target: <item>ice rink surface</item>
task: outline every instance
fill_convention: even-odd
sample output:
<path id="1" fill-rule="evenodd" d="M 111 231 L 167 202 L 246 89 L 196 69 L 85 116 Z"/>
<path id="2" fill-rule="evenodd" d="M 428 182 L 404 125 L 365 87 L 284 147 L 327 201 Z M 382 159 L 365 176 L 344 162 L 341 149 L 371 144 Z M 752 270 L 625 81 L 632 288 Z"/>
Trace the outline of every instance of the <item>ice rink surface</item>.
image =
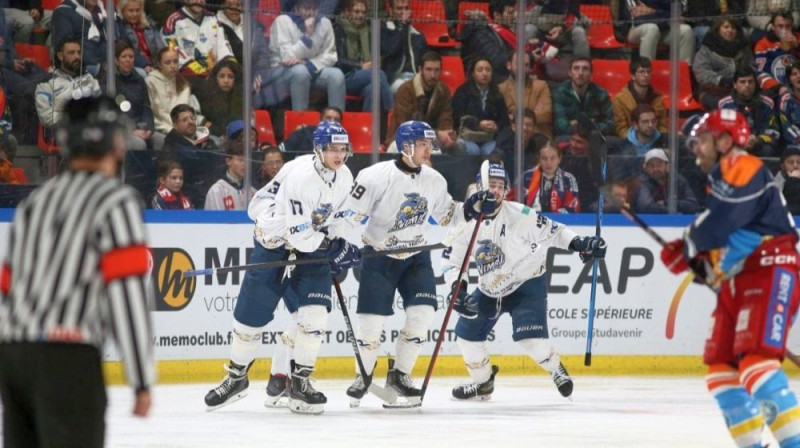
<path id="1" fill-rule="evenodd" d="M 324 414 L 317 416 L 291 414 L 287 409 L 270 409 L 263 407 L 265 381 L 251 382 L 248 396 L 237 402 L 212 412 L 206 412 L 202 399 L 212 384 L 164 385 L 154 389 L 154 408 L 149 420 L 136 419 L 131 416 L 132 392 L 127 387 L 117 386 L 110 388 L 109 400 L 107 445 L 113 447 L 347 447 L 503 447 L 616 447 L 656 448 L 663 447 L 734 447 L 716 405 L 707 392 L 702 377 L 576 377 L 572 403 L 560 397 L 548 376 L 504 377 L 500 371 L 492 400 L 483 402 L 455 402 L 450 397 L 450 388 L 466 378 L 433 378 L 421 408 L 409 410 L 385 410 L 375 397 L 364 398 L 359 408 L 351 409 L 344 392 L 350 380 L 319 380 L 313 384 L 329 397 Z M 792 380 L 793 390 L 800 391 L 800 382 Z"/>

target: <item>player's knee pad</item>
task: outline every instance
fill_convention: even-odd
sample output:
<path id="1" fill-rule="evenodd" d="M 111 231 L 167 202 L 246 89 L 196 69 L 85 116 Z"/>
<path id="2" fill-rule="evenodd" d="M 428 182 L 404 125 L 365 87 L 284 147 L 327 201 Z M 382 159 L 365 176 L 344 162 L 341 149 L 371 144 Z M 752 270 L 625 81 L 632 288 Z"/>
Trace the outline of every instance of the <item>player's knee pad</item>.
<path id="1" fill-rule="evenodd" d="M 425 341 L 427 337 L 427 332 L 433 319 L 434 309 L 432 306 L 424 305 L 417 305 L 406 308 L 406 322 L 400 333 L 400 341 L 421 346 Z"/>
<path id="2" fill-rule="evenodd" d="M 328 314 L 326 306 L 318 305 L 302 306 L 298 311 L 297 333 L 295 338 L 294 357 L 297 364 L 305 366 L 312 366 L 315 364 L 318 351 L 326 331 Z"/>
<path id="3" fill-rule="evenodd" d="M 705 379 L 709 391 L 714 397 L 724 417 L 727 426 L 731 435 L 736 442 L 738 446 L 760 446 L 761 435 L 764 419 L 757 403 L 740 384 L 737 370 L 729 364 L 711 364 Z"/>
<path id="4" fill-rule="evenodd" d="M 524 339 L 517 341 L 517 342 L 531 358 L 535 360 L 540 366 L 549 372 L 551 372 L 558 368 L 560 364 L 560 357 L 551 343 L 549 339 L 537 338 L 532 338 L 530 339 Z"/>
<path id="5" fill-rule="evenodd" d="M 297 334 L 297 321 L 298 319 L 296 311 L 290 315 L 292 316 L 291 322 L 286 330 L 282 332 L 281 337 L 281 341 L 283 345 L 290 349 L 294 348 L 296 334 Z"/>
<path id="6" fill-rule="evenodd" d="M 239 365 L 247 366 L 255 359 L 255 355 L 262 337 L 261 328 L 251 327 L 234 320 L 233 331 L 233 337 L 231 343 L 231 361 Z"/>
<path id="7" fill-rule="evenodd" d="M 358 314 L 359 324 L 357 341 L 362 350 L 369 351 L 377 351 L 381 343 L 381 337 L 387 316 L 385 316 L 374 314 Z"/>
<path id="8" fill-rule="evenodd" d="M 755 355 L 747 355 L 740 363 L 739 369 L 741 382 L 749 393 L 757 400 L 766 422 L 779 442 L 781 447 L 795 447 L 800 446 L 800 409 L 796 396 L 789 388 L 787 375 L 782 369 L 779 360 Z"/>
<path id="9" fill-rule="evenodd" d="M 487 345 L 485 341 L 469 341 L 459 338 L 457 341 L 463 357 L 465 365 L 473 381 L 479 384 L 487 382 L 491 374 L 489 364 L 490 360 Z"/>

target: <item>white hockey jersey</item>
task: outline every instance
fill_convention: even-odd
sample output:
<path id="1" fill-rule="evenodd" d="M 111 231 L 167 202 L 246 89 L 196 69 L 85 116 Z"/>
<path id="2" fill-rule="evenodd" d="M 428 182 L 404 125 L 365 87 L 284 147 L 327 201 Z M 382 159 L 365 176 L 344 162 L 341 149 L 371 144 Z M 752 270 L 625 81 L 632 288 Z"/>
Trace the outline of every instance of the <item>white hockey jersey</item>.
<path id="1" fill-rule="evenodd" d="M 254 196 L 252 188 L 245 188 L 240 184 L 238 185 L 226 175 L 211 186 L 206 196 L 204 210 L 246 210 L 248 207 L 248 202 Z"/>
<path id="2" fill-rule="evenodd" d="M 219 24 L 215 16 L 211 14 L 204 14 L 199 22 L 187 13 L 184 7 L 170 15 L 165 22 L 162 31 L 163 41 L 168 45 L 173 44 L 178 52 L 179 56 L 179 66 L 183 71 L 187 70 L 196 75 L 205 76 L 211 72 L 215 63 L 233 55 L 232 49 L 224 34 L 224 30 Z"/>
<path id="3" fill-rule="evenodd" d="M 336 211 L 340 209 L 352 186 L 353 180 L 352 174 L 347 166 L 343 166 L 334 173 L 331 182 L 326 182 L 315 167 L 316 159 L 315 155 L 303 155 L 284 165 L 274 179 L 256 193 L 248 208 L 248 215 L 256 222 L 255 237 L 265 248 L 274 249 L 285 244 L 302 252 L 310 253 L 318 249 L 326 235 L 321 231 L 329 225 Z"/>
<path id="4" fill-rule="evenodd" d="M 463 204 L 454 201 L 447 191 L 447 183 L 441 174 L 424 164 L 419 174 L 405 173 L 398 168 L 395 161 L 385 161 L 361 170 L 345 203 L 335 217 L 343 219 L 335 221 L 335 227 L 340 225 L 356 227 L 366 223 L 366 228 L 362 236 L 362 243 L 377 250 L 396 249 L 433 244 L 439 241 L 429 241 L 430 228 L 434 223 L 443 226 L 454 226 L 464 221 Z M 408 258 L 418 252 L 409 252 L 392 256 L 399 259 Z M 353 232 L 343 231 L 338 232 L 343 236 Z"/>
<path id="5" fill-rule="evenodd" d="M 472 253 L 479 273 L 479 289 L 489 297 L 501 298 L 508 295 L 529 279 L 543 275 L 546 269 L 546 259 L 548 248 L 552 247 L 567 249 L 572 239 L 578 235 L 563 225 L 552 220 L 517 202 L 503 201 L 500 210 L 494 218 L 484 220 L 481 224 Z M 450 285 L 456 280 L 474 229 L 474 225 L 465 225 L 453 230 L 446 240 L 452 242 L 451 249 L 445 251 L 442 261 L 443 272 L 446 284 Z"/>

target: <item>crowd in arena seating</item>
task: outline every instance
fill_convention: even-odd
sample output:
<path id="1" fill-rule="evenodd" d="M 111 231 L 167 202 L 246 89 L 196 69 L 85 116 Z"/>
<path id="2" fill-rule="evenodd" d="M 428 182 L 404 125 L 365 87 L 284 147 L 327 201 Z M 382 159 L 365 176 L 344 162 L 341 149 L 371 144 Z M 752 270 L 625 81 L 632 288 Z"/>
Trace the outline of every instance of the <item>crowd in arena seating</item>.
<path id="1" fill-rule="evenodd" d="M 662 0 L 527 0 L 525 11 L 517 11 L 517 0 L 462 2 L 451 0 L 388 0 L 380 3 L 380 55 L 374 55 L 370 0 L 252 0 L 251 32 L 245 33 L 242 0 L 118 0 L 115 11 L 107 11 L 102 0 L 5 0 L 0 41 L 0 183 L 13 183 L 26 176 L 13 166 L 17 144 L 36 145 L 46 151 L 58 148 L 53 131 L 66 101 L 104 91 L 110 76 L 115 80 L 117 100 L 127 102 L 127 113 L 135 124 L 127 147 L 156 153 L 159 177 L 148 193 L 154 208 L 241 208 L 247 201 L 211 197 L 226 189 L 211 187 L 218 180 L 237 191 L 243 191 L 241 134 L 244 94 L 258 112 L 252 135 L 260 165 L 255 185 L 274 175 L 274 167 L 299 152 L 310 152 L 310 134 L 319 119 L 366 123 L 362 129 L 371 131 L 371 113 L 379 114 L 381 152 L 395 152 L 394 131 L 405 120 L 424 120 L 436 130 L 439 153 L 453 156 L 476 155 L 523 166 L 526 203 L 545 211 L 572 213 L 597 208 L 597 180 L 588 161 L 592 131 L 579 123 L 579 114 L 587 114 L 606 139 L 610 156 L 620 158 L 610 170 L 610 186 L 635 210 L 647 213 L 666 213 L 666 166 L 679 162 L 679 212 L 692 214 L 700 209 L 703 178 L 692 174 L 689 150 L 669 153 L 669 107 L 678 107 L 680 126 L 705 110 L 730 107 L 745 114 L 754 132 L 747 149 L 757 155 L 780 163 L 772 165 L 792 207 L 800 208 L 800 0 L 688 0 L 683 3 L 677 39 L 681 73 L 669 73 L 671 2 Z M 515 161 L 518 49 L 520 41 L 523 46 L 523 159 Z M 253 84 L 245 84 L 242 64 L 246 51 L 252 56 Z M 669 76 L 679 77 L 678 98 L 669 96 Z M 517 14 L 525 16 L 524 36 L 516 36 Z M 375 61 L 381 60 L 377 88 L 372 86 Z M 106 47 L 114 49 L 114 66 L 106 66 Z M 106 21 L 115 20 L 116 36 L 107 36 Z M 373 112 L 373 91 L 380 108 Z"/>

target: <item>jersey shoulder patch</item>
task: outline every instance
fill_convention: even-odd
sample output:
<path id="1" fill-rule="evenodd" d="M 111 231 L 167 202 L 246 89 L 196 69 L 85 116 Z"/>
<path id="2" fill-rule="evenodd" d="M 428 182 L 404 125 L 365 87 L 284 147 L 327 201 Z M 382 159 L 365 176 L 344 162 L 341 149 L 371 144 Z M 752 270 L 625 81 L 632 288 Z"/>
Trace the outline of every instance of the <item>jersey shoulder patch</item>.
<path id="1" fill-rule="evenodd" d="M 764 165 L 760 158 L 749 154 L 729 158 L 729 160 L 725 160 L 720 163 L 720 167 L 722 179 L 729 184 L 735 187 L 741 187 L 747 185 L 755 176 Z"/>

